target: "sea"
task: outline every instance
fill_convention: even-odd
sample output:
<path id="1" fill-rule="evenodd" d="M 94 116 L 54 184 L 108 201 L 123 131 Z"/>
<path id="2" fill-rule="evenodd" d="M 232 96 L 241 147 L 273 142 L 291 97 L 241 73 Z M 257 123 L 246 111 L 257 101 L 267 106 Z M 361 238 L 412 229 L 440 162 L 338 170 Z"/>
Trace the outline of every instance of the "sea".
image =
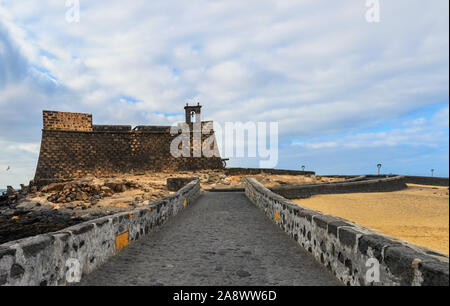
<path id="1" fill-rule="evenodd" d="M 6 191 L 6 189 L 0 189 L 0 194 Z"/>

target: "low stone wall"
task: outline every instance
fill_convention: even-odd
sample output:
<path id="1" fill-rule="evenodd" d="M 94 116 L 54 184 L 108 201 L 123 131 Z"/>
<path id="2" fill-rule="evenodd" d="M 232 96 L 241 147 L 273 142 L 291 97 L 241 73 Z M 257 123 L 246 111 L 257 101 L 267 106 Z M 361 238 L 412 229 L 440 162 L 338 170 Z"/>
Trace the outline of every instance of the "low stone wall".
<path id="1" fill-rule="evenodd" d="M 405 178 L 405 182 L 408 183 L 425 185 L 440 186 L 449 186 L 449 178 L 443 177 L 420 176 L 413 176 L 403 175 Z M 355 175 L 319 175 L 322 177 L 326 177 L 347 178 L 352 178 L 357 176 Z M 372 177 L 379 177 L 381 176 L 373 175 L 367 175 L 365 176 Z M 382 175 L 381 177 L 387 177 L 386 175 Z M 394 175 L 389 175 L 392 176 Z"/>
<path id="2" fill-rule="evenodd" d="M 292 185 L 271 187 L 270 190 L 288 199 L 295 199 L 308 198 L 313 195 L 324 194 L 358 193 L 365 192 L 384 192 L 401 190 L 407 188 L 404 177 L 400 176 L 376 178 L 365 176 L 358 176 L 360 177 L 355 177 L 342 182 L 335 182 L 315 184 Z"/>
<path id="3" fill-rule="evenodd" d="M 435 177 L 412 176 L 405 176 L 406 182 L 407 183 L 437 186 L 449 186 L 449 178 Z"/>
<path id="4" fill-rule="evenodd" d="M 314 256 L 316 260 L 329 269 L 339 280 L 348 285 L 434 285 L 449 286 L 449 257 L 431 250 L 410 244 L 406 242 L 340 218 L 324 214 L 298 205 L 269 190 L 252 178 L 245 178 L 245 195 L 272 220 L 309 252 Z"/>
<path id="5" fill-rule="evenodd" d="M 315 175 L 315 172 L 311 171 L 306 171 L 288 170 L 276 169 L 254 168 L 225 168 L 224 170 L 225 174 L 230 175 L 249 175 L 262 174 L 283 175 Z"/>
<path id="6" fill-rule="evenodd" d="M 71 278 L 79 271 L 84 275 L 90 273 L 114 255 L 124 246 L 130 242 L 136 240 L 153 231 L 194 201 L 200 193 L 200 184 L 198 180 L 188 184 L 176 193 L 151 204 L 128 212 L 120 213 L 76 225 L 57 232 L 37 236 L 10 242 L 0 245 L 0 285 L 64 285 L 69 283 Z"/>

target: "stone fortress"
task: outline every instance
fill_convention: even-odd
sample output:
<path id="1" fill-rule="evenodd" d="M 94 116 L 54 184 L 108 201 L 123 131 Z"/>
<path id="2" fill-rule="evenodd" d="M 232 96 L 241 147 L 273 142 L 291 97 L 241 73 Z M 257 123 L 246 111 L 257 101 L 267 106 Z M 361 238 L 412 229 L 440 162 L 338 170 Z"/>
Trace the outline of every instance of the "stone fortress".
<path id="1" fill-rule="evenodd" d="M 193 142 L 194 124 L 200 122 L 202 127 L 206 124 L 212 125 L 212 121 L 201 121 L 201 105 L 191 106 L 185 105 L 186 123 L 190 128 L 190 152 L 192 157 L 172 157 L 170 150 L 170 144 L 182 131 L 172 134 L 170 126 L 137 126 L 133 128 L 129 125 L 93 125 L 91 114 L 50 111 L 43 111 L 43 125 L 41 147 L 34 182 L 38 185 L 43 185 L 55 181 L 80 177 L 88 175 L 101 176 L 147 171 L 151 170 L 155 171 L 170 170 L 174 171 L 220 169 L 224 169 L 224 161 L 220 158 L 218 153 L 211 157 L 197 157 L 193 154 L 195 141 Z M 202 143 L 212 135 L 215 141 L 214 130 L 210 129 L 209 134 L 202 134 Z"/>

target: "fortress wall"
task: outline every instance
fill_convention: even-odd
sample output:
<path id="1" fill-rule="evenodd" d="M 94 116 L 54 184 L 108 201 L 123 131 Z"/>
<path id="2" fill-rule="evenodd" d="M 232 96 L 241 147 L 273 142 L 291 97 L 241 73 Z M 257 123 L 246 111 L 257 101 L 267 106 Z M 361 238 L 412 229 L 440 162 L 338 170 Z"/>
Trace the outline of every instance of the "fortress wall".
<path id="1" fill-rule="evenodd" d="M 40 235 L 10 242 L 0 245 L 0 285 L 64 285 L 70 283 L 70 273 L 79 271 L 84 275 L 88 274 L 107 261 L 109 257 L 117 254 L 122 247 L 154 231 L 169 219 L 193 203 L 200 193 L 200 185 L 198 180 L 188 184 L 176 193 L 143 207 L 127 212 L 117 214 L 82 223 L 57 232 Z"/>
<path id="2" fill-rule="evenodd" d="M 40 153 L 35 176 L 35 181 L 50 179 L 63 179 L 79 177 L 87 175 L 93 175 L 100 176 L 123 172 L 131 168 L 129 149 L 131 134 L 118 132 L 112 133 L 94 132 L 57 131 L 51 130 L 43 130 Z"/>
<path id="3" fill-rule="evenodd" d="M 384 192 L 401 190 L 407 188 L 405 181 L 405 177 L 399 176 L 379 178 L 364 176 L 361 176 L 352 178 L 342 182 L 335 182 L 316 184 L 312 184 L 296 185 L 271 187 L 270 190 L 288 199 L 295 199 L 308 198 L 313 195 L 324 194 L 360 193 L 373 192 Z"/>
<path id="4" fill-rule="evenodd" d="M 371 229 L 343 219 L 321 213 L 298 205 L 269 190 L 252 178 L 246 178 L 244 183 L 246 196 L 283 230 L 291 236 L 300 245 L 314 256 L 316 260 L 330 270 L 339 280 L 348 285 L 411 285 L 428 286 L 432 285 L 449 286 L 449 257 L 426 248 L 420 247 Z M 372 283 L 366 276 L 374 271 L 379 271 L 380 275 L 379 282 Z"/>
<path id="5" fill-rule="evenodd" d="M 101 132 L 84 132 L 43 130 L 40 154 L 35 177 L 35 182 L 49 180 L 74 178 L 88 175 L 101 176 L 106 176 L 137 171 L 187 170 L 208 169 L 220 169 L 222 166 L 220 158 L 175 158 L 171 156 L 169 143 L 178 135 L 172 136 L 168 133 L 124 132 L 114 132 L 110 130 Z"/>
<path id="6" fill-rule="evenodd" d="M 41 147 L 34 182 L 38 186 L 51 182 L 70 179 L 90 175 L 101 177 L 119 174 L 145 171 L 218 169 L 222 169 L 222 161 L 220 157 L 206 158 L 207 157 L 175 158 L 170 154 L 170 144 L 178 134 L 170 135 L 170 127 L 152 126 L 140 126 L 133 130 L 127 125 L 92 125 L 92 117 L 86 114 L 64 113 L 44 111 L 44 127 L 42 134 Z M 202 135 L 203 142 L 210 135 Z"/>

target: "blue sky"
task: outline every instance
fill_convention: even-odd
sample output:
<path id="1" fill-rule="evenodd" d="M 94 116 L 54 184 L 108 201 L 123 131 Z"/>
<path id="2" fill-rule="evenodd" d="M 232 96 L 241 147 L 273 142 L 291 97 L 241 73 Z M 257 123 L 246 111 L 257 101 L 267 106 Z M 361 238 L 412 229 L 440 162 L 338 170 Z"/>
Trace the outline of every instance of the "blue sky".
<path id="1" fill-rule="evenodd" d="M 297 169 L 302 165 L 321 174 L 355 173 L 374 173 L 378 162 L 383 163 L 383 172 L 428 175 L 433 167 L 437 176 L 448 176 L 449 160 L 449 28 L 448 1 L 380 0 L 380 23 L 367 23 L 365 0 L 324 1 L 320 0 L 173 1 L 115 0 L 80 1 L 80 23 L 67 23 L 65 0 L 0 0 L 0 186 L 26 183 L 33 177 L 39 148 L 43 109 L 92 113 L 96 124 L 169 124 L 183 120 L 183 107 L 186 101 L 201 101 L 205 118 L 221 123 L 228 121 L 279 121 L 279 168 Z M 229 162 L 230 166 L 257 166 L 257 160 L 236 159 Z"/>

